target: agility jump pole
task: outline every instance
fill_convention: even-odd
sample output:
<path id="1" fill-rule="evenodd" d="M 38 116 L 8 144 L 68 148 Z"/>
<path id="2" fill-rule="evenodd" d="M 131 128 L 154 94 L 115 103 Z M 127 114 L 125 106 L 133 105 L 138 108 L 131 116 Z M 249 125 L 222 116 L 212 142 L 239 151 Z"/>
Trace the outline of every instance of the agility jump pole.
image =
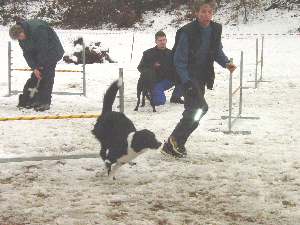
<path id="1" fill-rule="evenodd" d="M 11 117 L 6 117 L 0 118 L 0 122 L 9 121 L 17 121 L 34 120 L 53 120 L 70 119 L 78 119 L 93 118 L 97 118 L 101 115 L 99 114 L 80 114 L 76 115 L 57 115 L 39 116 L 29 116 Z"/>
<path id="2" fill-rule="evenodd" d="M 260 57 L 259 54 L 259 41 L 257 37 L 256 40 L 256 48 L 255 65 L 255 72 L 254 81 L 247 81 L 250 82 L 254 82 L 254 87 L 255 89 L 258 88 L 258 84 L 262 82 L 270 82 L 272 81 L 264 80 L 263 79 L 263 75 L 264 57 L 264 36 L 262 36 L 261 42 L 261 46 Z M 260 76 L 258 79 L 259 67 L 260 65 Z"/>
<path id="3" fill-rule="evenodd" d="M 82 90 L 84 90 L 80 93 L 64 92 L 52 92 L 53 94 L 64 95 L 81 95 L 86 96 L 86 62 L 85 45 L 83 41 L 83 48 L 82 55 L 83 61 L 82 70 L 65 70 L 63 69 L 59 70 L 55 70 L 55 72 L 59 72 L 63 73 L 67 72 L 78 73 L 82 73 L 82 78 L 83 79 L 82 86 Z M 8 96 L 12 96 L 10 95 L 13 94 L 22 93 L 22 91 L 13 91 L 11 87 L 12 85 L 12 71 L 32 71 L 32 69 L 24 68 L 12 68 L 13 63 L 12 62 L 12 50 L 11 43 L 9 40 L 8 45 Z"/>
<path id="4" fill-rule="evenodd" d="M 243 117 L 242 115 L 243 95 L 243 67 L 244 63 L 243 58 L 243 51 L 241 51 L 240 66 L 240 81 L 238 89 L 237 87 L 233 92 L 233 77 L 232 79 L 233 74 L 234 73 L 230 72 L 229 85 L 229 107 L 228 112 L 229 110 L 229 115 L 227 116 L 222 116 L 221 119 L 228 119 L 228 131 L 224 131 L 223 133 L 228 134 L 251 134 L 251 131 L 232 131 L 232 127 L 235 122 L 239 119 L 259 119 L 259 117 Z M 238 112 L 237 116 L 232 116 L 233 106 L 233 96 L 238 93 L 239 91 L 239 101 Z M 231 57 L 230 61 L 232 64 L 233 60 Z"/>

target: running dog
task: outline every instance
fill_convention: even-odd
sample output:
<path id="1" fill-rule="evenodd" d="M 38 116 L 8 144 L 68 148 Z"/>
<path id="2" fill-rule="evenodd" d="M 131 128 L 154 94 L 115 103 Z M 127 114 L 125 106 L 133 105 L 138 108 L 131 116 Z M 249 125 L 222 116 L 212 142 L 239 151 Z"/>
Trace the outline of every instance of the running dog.
<path id="1" fill-rule="evenodd" d="M 101 144 L 100 156 L 104 162 L 107 170 L 108 176 L 115 178 L 115 173 L 118 168 L 134 159 L 148 149 L 158 149 L 162 143 L 157 140 L 154 133 L 146 129 L 137 131 L 132 121 L 124 114 L 120 112 L 112 111 L 112 106 L 120 86 L 120 82 L 115 80 L 107 90 L 104 96 L 103 103 L 102 114 L 99 116 L 92 132 Z"/>

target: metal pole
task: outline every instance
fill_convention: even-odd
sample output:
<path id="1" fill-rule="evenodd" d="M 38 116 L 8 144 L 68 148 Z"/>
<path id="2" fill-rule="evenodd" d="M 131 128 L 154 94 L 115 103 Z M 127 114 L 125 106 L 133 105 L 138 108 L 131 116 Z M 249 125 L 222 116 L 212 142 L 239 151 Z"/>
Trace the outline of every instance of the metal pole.
<path id="1" fill-rule="evenodd" d="M 255 88 L 257 88 L 257 80 L 258 66 L 258 39 L 256 39 L 256 62 L 255 77 Z"/>
<path id="2" fill-rule="evenodd" d="M 229 110 L 228 125 L 229 132 L 231 132 L 232 120 L 231 121 L 232 117 L 232 72 L 230 72 L 229 87 Z M 231 57 L 230 62 L 231 63 L 233 63 L 233 59 Z"/>
<path id="3" fill-rule="evenodd" d="M 243 101 L 242 103 L 243 91 L 243 51 L 241 51 L 240 67 L 240 97 L 239 101 L 240 99 L 239 104 L 239 116 L 241 116 L 242 112 L 242 105 Z"/>
<path id="4" fill-rule="evenodd" d="M 133 55 L 133 51 L 135 39 L 135 34 L 133 31 L 133 35 L 132 42 L 131 50 L 130 63 L 132 61 Z"/>
<path id="5" fill-rule="evenodd" d="M 261 53 L 261 70 L 260 77 L 260 81 L 262 81 L 263 66 L 263 62 L 264 56 L 263 58 L 264 48 L 264 36 L 262 36 L 262 40 Z"/>
<path id="6" fill-rule="evenodd" d="M 11 70 L 12 72 L 11 67 L 11 43 L 9 40 L 8 45 L 8 96 L 12 95 L 11 94 Z"/>
<path id="7" fill-rule="evenodd" d="M 123 73 L 123 68 L 119 68 L 119 82 L 121 82 L 121 86 L 119 90 L 119 100 L 120 108 L 120 112 L 124 113 L 124 88 Z"/>
<path id="8" fill-rule="evenodd" d="M 86 98 L 86 66 L 85 68 L 86 64 L 86 57 L 85 48 L 85 44 L 83 41 L 83 48 L 82 52 L 83 62 L 82 68 L 83 67 L 82 71 L 83 75 L 83 94 Z"/>

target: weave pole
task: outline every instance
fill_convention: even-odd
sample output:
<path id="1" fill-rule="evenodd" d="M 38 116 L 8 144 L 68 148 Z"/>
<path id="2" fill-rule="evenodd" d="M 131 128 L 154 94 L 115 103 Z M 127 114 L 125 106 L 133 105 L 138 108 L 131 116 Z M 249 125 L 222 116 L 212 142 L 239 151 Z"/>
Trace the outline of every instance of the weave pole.
<path id="1" fill-rule="evenodd" d="M 83 76 L 82 80 L 83 78 L 83 96 L 87 97 L 86 96 L 86 57 L 85 48 L 85 44 L 83 40 L 83 49 L 82 53 L 83 61 L 82 70 Z"/>
<path id="2" fill-rule="evenodd" d="M 11 62 L 11 43 L 9 40 L 8 45 L 8 96 L 12 95 L 11 94 L 11 71 L 12 73 L 11 67 L 12 63 Z"/>
<path id="3" fill-rule="evenodd" d="M 261 82 L 263 78 L 262 79 L 263 71 L 264 57 L 264 36 L 262 36 L 262 42 L 261 57 L 261 62 L 260 60 L 261 68 L 260 78 L 259 81 Z"/>
<path id="4" fill-rule="evenodd" d="M 39 116 L 26 116 L 14 117 L 0 118 L 0 122 L 9 121 L 15 121 L 32 120 L 54 120 L 71 119 L 78 119 L 93 118 L 97 118 L 101 115 L 99 114 L 79 114 L 77 115 L 57 115 Z"/>
<path id="5" fill-rule="evenodd" d="M 134 45 L 135 41 L 135 34 L 133 31 L 132 44 L 131 49 L 130 62 L 132 62 L 133 54 Z"/>
<path id="6" fill-rule="evenodd" d="M 258 85 L 258 81 L 257 83 L 258 79 L 257 80 L 258 73 L 258 62 L 259 64 L 258 57 L 258 38 L 256 38 L 256 60 L 255 75 L 255 87 L 256 89 Z"/>
<path id="7" fill-rule="evenodd" d="M 232 75 L 234 73 L 230 72 L 229 83 L 229 109 L 228 124 L 228 131 L 231 132 L 232 122 L 232 84 L 233 80 Z M 233 58 L 231 58 L 230 61 L 230 63 L 233 63 Z"/>
<path id="8" fill-rule="evenodd" d="M 124 113 L 124 87 L 123 72 L 124 72 L 123 68 L 119 68 L 119 82 L 121 82 L 121 86 L 119 90 L 119 98 L 120 112 Z"/>

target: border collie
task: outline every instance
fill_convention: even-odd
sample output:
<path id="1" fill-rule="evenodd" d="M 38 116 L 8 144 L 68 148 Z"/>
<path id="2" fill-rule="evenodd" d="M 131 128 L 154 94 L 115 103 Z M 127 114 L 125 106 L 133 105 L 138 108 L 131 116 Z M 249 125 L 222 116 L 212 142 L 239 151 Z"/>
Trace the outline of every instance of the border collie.
<path id="1" fill-rule="evenodd" d="M 35 78 L 33 74 L 32 73 L 31 78 L 29 78 L 25 84 L 23 89 L 23 93 L 19 95 L 19 101 L 17 107 L 20 108 L 28 108 L 28 109 L 33 107 L 33 104 L 36 99 L 36 93 L 38 93 L 39 84 L 40 82 Z"/>
<path id="2" fill-rule="evenodd" d="M 154 133 L 146 129 L 137 131 L 132 121 L 124 114 L 120 112 L 112 111 L 112 106 L 120 86 L 120 82 L 115 80 L 107 90 L 104 96 L 102 112 L 100 116 L 99 116 L 92 132 L 99 141 L 101 145 L 100 156 L 105 163 L 105 165 L 109 177 L 113 177 L 115 180 L 115 173 L 118 168 L 127 163 L 149 149 L 158 149 L 162 143 L 157 140 Z"/>

